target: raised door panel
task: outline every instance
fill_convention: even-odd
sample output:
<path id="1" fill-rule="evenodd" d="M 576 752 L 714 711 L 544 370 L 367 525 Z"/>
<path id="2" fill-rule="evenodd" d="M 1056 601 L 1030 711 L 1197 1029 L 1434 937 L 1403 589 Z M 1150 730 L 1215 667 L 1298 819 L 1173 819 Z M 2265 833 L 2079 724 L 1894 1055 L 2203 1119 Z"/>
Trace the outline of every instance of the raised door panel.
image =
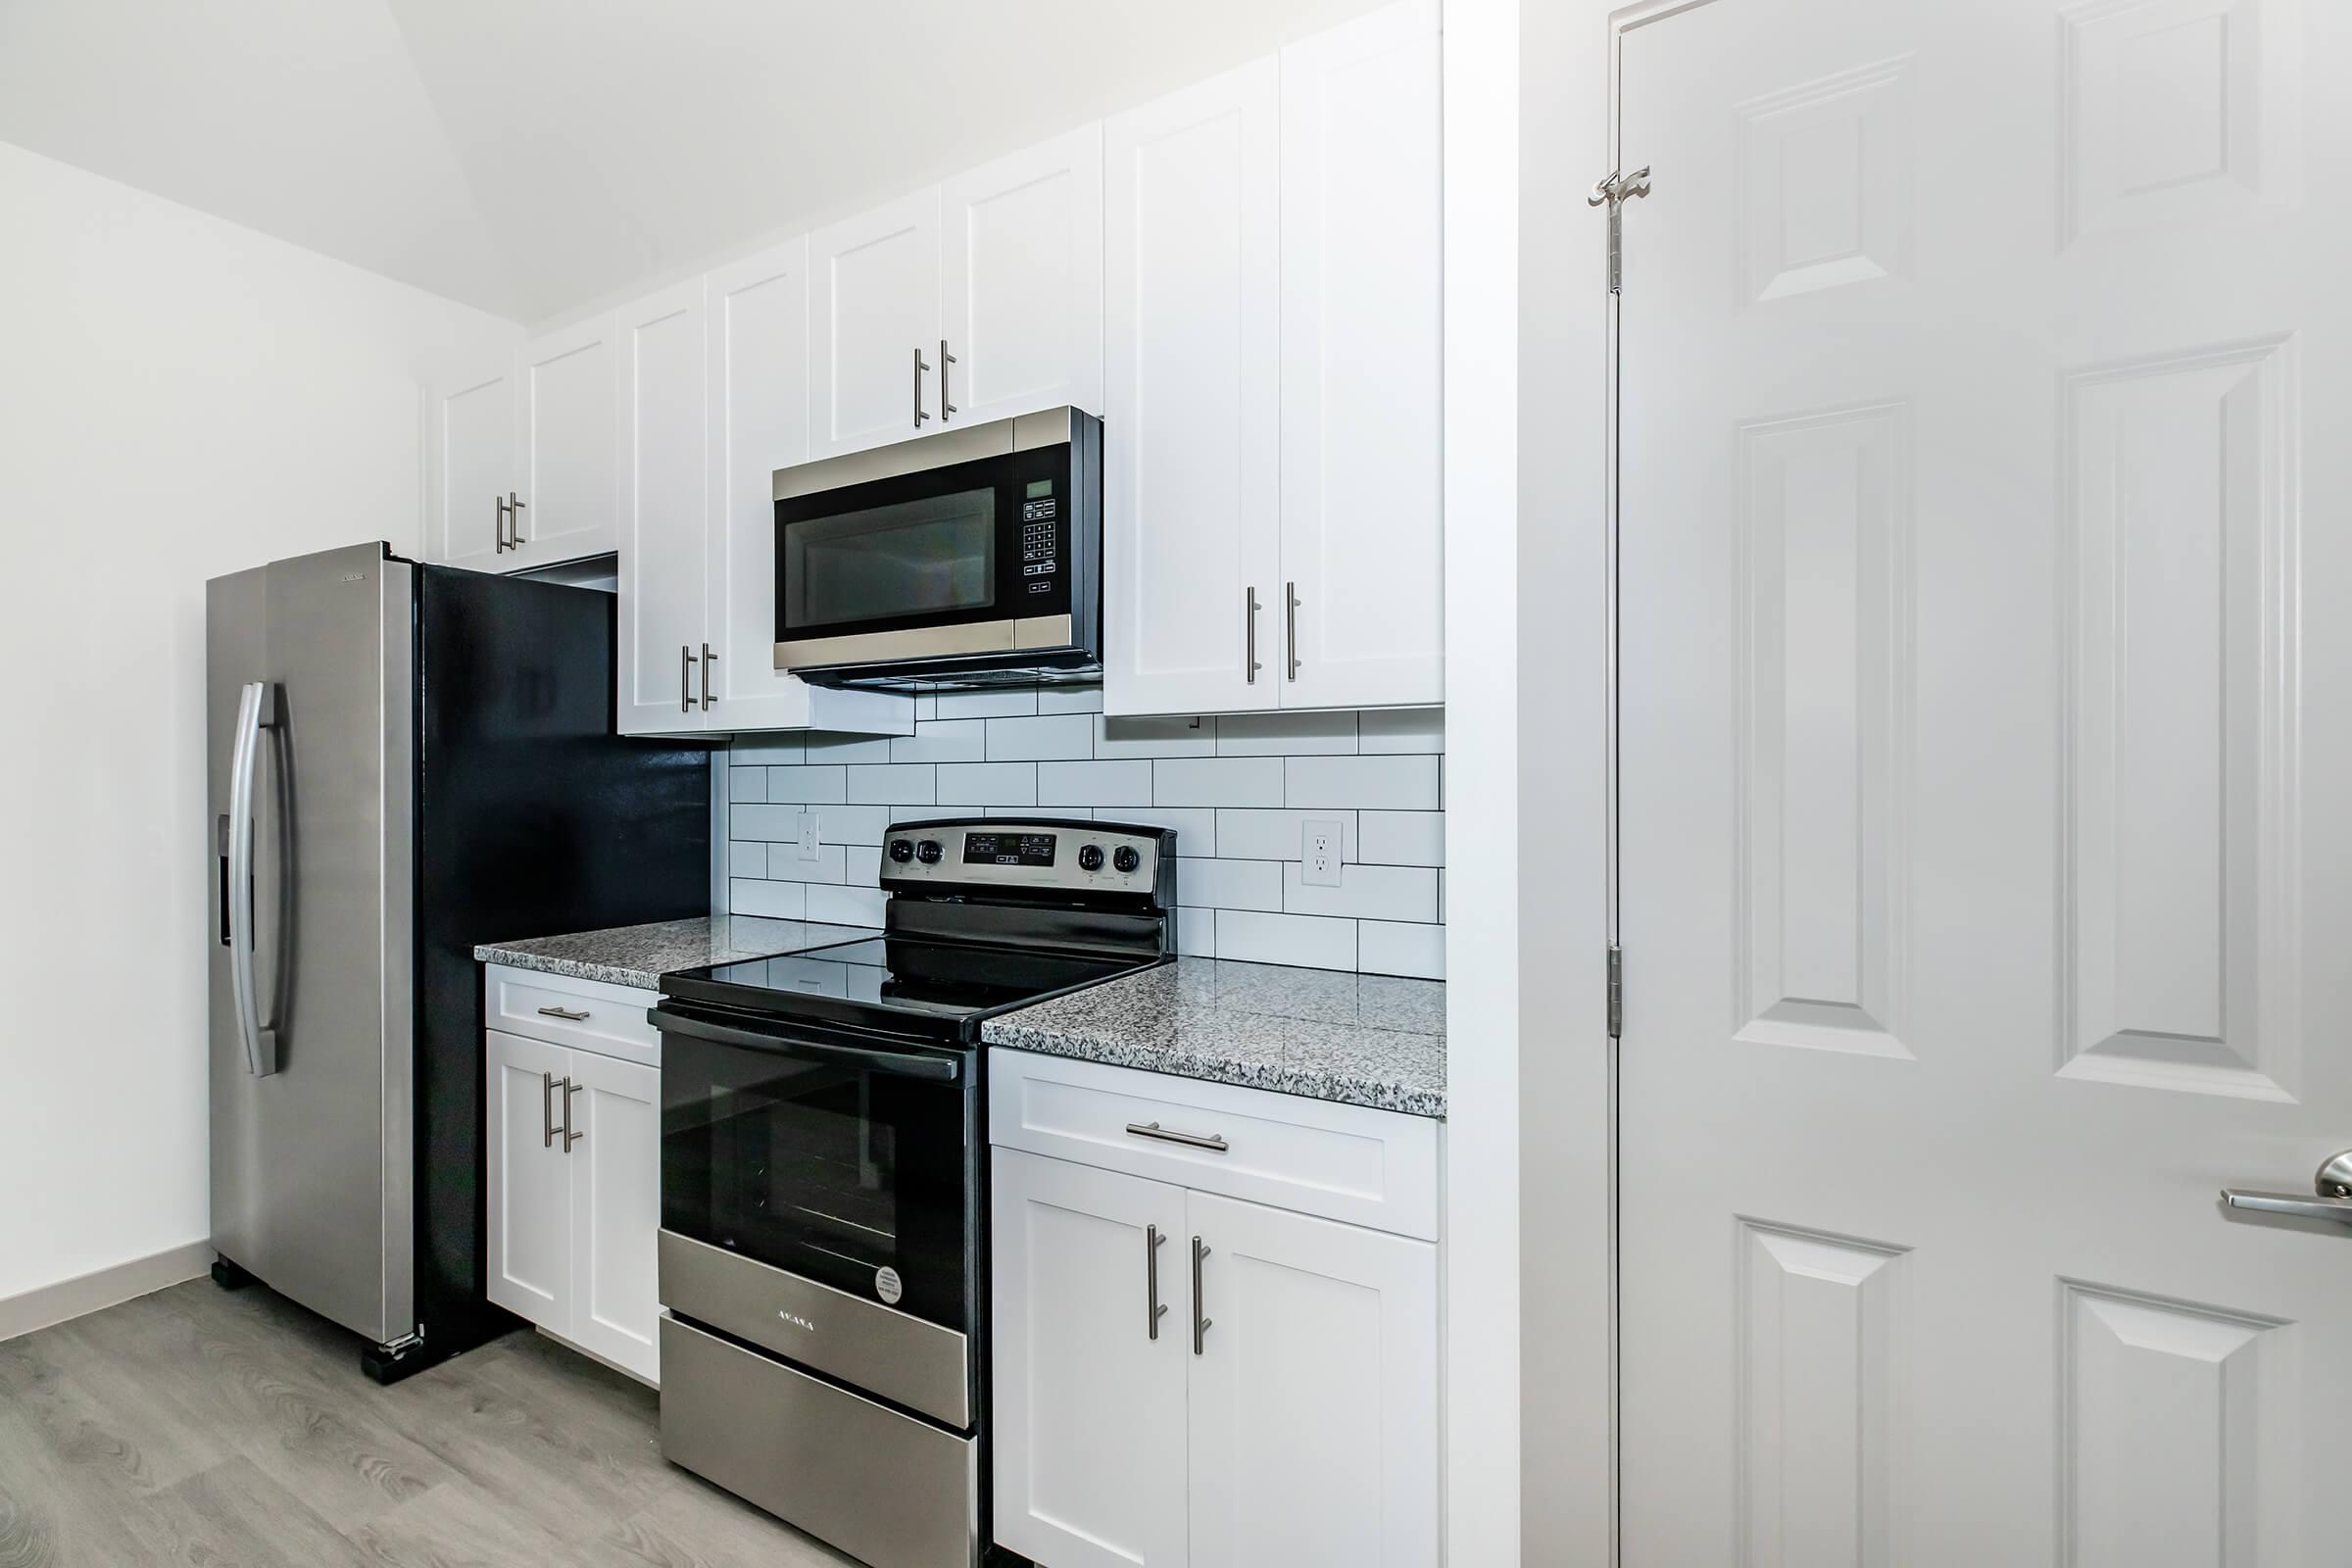
<path id="1" fill-rule="evenodd" d="M 1105 710 L 1117 715 L 1274 708 L 1280 692 L 1280 439 L 1279 68 L 1270 57 L 1111 120 L 1105 126 L 1105 476 L 1103 561 Z"/>
<path id="2" fill-rule="evenodd" d="M 651 1382 L 659 1381 L 657 1236 L 660 1228 L 660 1073 L 655 1068 L 581 1052 L 572 1054 L 569 1127 L 575 1139 L 569 1153 L 572 1225 L 572 1306 L 567 1337 L 578 1346 Z"/>
<path id="3" fill-rule="evenodd" d="M 1436 1250 L 1433 1245 L 1195 1192 L 1187 1195 L 1187 1246 L 1203 1247 L 1196 1309 L 1208 1323 L 1189 1367 L 1191 1560 L 1230 1568 L 1429 1568 L 1440 1560 Z"/>
<path id="4" fill-rule="evenodd" d="M 428 404 L 429 504 L 425 552 L 436 563 L 482 570 L 499 570 L 506 564 L 500 504 L 514 485 L 514 363 L 511 355 L 494 361 L 461 368 L 435 385 Z"/>
<path id="5" fill-rule="evenodd" d="M 616 410 L 620 359 L 618 317 L 607 314 L 525 344 L 518 363 L 517 466 L 522 508 L 510 532 L 520 544 L 509 556 L 510 566 L 534 567 L 612 552 L 616 548 L 617 454 L 620 432 Z"/>
<path id="6" fill-rule="evenodd" d="M 708 673 L 704 670 L 706 560 L 705 337 L 703 283 L 699 280 L 667 289 L 619 314 L 620 398 L 617 721 L 621 734 L 654 734 L 701 729 L 706 723 Z"/>
<path id="7" fill-rule="evenodd" d="M 821 690 L 774 668 L 775 543 L 772 473 L 809 459 L 808 243 L 798 239 L 717 270 L 706 276 L 708 411 L 706 634 L 717 662 L 708 669 L 713 702 L 706 716 L 707 727 L 731 731 L 810 728 L 911 734 L 911 699 L 889 694 Z"/>
<path id="8" fill-rule="evenodd" d="M 562 1113 L 556 1102 L 574 1054 L 553 1046 L 493 1030 L 485 1032 L 487 1155 L 487 1234 L 490 1262 L 487 1294 L 490 1300 L 559 1334 L 568 1332 L 571 1298 L 571 1177 L 557 1129 Z"/>
<path id="9" fill-rule="evenodd" d="M 810 458 L 828 457 L 939 430 L 936 377 L 939 335 L 939 192 L 933 186 L 818 231 L 809 237 Z"/>
<path id="10" fill-rule="evenodd" d="M 1405 0 L 1286 48 L 1281 59 L 1281 483 L 1283 707 L 1339 708 L 1439 704 L 1444 699 L 1443 639 L 1440 32 L 1437 0 Z"/>
<path id="11" fill-rule="evenodd" d="M 942 423 L 976 422 L 1067 404 L 1102 412 L 1103 258 L 1102 126 L 1093 124 L 950 179 L 942 186 L 942 335 L 955 363 L 942 362 Z"/>
<path id="12" fill-rule="evenodd" d="M 1186 1386 L 1189 1340 L 1185 1243 L 1186 1194 L 1178 1187 L 1000 1148 L 993 1152 L 993 1338 L 996 1422 L 995 1531 L 997 1543 L 1055 1568 L 1176 1568 L 1186 1561 Z"/>

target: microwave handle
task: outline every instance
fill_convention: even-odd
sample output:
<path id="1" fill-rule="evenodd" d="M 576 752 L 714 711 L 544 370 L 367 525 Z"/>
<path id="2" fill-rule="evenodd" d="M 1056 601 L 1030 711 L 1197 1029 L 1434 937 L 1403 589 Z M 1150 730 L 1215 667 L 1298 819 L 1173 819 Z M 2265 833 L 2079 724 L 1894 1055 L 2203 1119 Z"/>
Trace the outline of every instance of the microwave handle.
<path id="1" fill-rule="evenodd" d="M 648 1021 L 666 1035 L 672 1033 L 716 1043 L 838 1062 L 888 1075 L 949 1083 L 961 1077 L 961 1064 L 954 1058 L 885 1051 L 792 1038 L 710 1023 L 656 1007 L 648 1010 Z"/>

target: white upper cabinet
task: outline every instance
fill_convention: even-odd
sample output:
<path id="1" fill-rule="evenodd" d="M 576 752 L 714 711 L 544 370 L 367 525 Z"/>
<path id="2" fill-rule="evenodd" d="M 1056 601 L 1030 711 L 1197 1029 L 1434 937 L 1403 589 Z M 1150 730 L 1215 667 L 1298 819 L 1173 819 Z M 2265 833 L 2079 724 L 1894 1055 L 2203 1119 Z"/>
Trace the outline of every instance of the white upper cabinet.
<path id="1" fill-rule="evenodd" d="M 431 388 L 428 406 L 428 501 L 424 554 L 432 561 L 478 570 L 502 570 L 506 559 L 505 504 L 514 484 L 514 361 L 510 354 L 493 361 L 457 367 Z"/>
<path id="2" fill-rule="evenodd" d="M 1443 702 L 1441 188 L 1440 35 L 1437 0 L 1406 0 L 1293 45 L 1282 53 L 1281 555 L 1283 583 L 1282 700 L 1285 707 L 1348 708 Z"/>
<path id="3" fill-rule="evenodd" d="M 620 372 L 618 700 L 617 722 L 622 734 L 689 731 L 705 727 L 709 674 L 705 665 L 707 555 L 706 366 L 705 284 L 700 279 L 662 291 L 618 314 L 617 345 Z"/>
<path id="4" fill-rule="evenodd" d="M 616 461 L 619 432 L 615 406 L 619 379 L 618 316 L 604 315 L 524 344 L 517 363 L 516 467 L 521 509 L 508 529 L 516 546 L 506 557 L 508 569 L 536 567 L 612 552 L 616 548 Z"/>
<path id="5" fill-rule="evenodd" d="M 938 428 L 939 278 L 939 190 L 932 187 L 827 227 L 809 237 L 809 458 L 823 458 L 904 439 Z"/>
<path id="6" fill-rule="evenodd" d="M 950 179 L 940 187 L 942 357 L 933 361 L 941 394 L 934 404 L 942 424 L 985 421 L 1067 404 L 1101 414 L 1102 380 L 1102 137 L 1101 124 L 1093 124 Z"/>
<path id="7" fill-rule="evenodd" d="M 1271 708 L 1279 702 L 1280 564 L 1279 466 L 1279 68 L 1268 58 L 1110 120 L 1104 128 L 1105 315 L 1103 610 L 1106 710 L 1113 713 L 1212 711 Z"/>

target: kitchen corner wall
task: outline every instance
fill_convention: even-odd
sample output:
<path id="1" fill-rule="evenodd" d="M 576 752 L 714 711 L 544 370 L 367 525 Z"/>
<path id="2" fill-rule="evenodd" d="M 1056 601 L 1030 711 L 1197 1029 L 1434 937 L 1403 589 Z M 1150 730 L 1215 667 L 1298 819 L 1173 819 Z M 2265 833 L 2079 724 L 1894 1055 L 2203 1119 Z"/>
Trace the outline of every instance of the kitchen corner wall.
<path id="1" fill-rule="evenodd" d="M 738 737 L 728 754 L 727 831 L 713 833 L 733 913 L 880 925 L 884 899 L 877 886 L 881 841 L 891 820 L 939 815 L 1089 816 L 1177 829 L 1181 950 L 1191 956 L 1439 978 L 1444 975 L 1443 710 L 1423 710 L 1105 719 L 1099 685 L 945 694 L 920 698 L 912 737 Z M 1346 844 L 1340 887 L 1305 886 L 1301 876 L 1304 822 L 1339 820 Z M 820 844 L 813 860 L 799 852 L 800 813 L 816 811 Z"/>

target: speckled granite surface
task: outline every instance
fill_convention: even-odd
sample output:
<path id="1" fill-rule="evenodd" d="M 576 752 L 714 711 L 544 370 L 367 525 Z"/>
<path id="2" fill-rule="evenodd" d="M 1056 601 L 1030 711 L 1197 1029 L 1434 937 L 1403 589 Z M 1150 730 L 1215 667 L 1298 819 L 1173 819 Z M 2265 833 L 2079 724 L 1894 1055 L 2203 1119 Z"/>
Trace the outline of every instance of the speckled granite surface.
<path id="1" fill-rule="evenodd" d="M 700 917 L 479 946 L 472 953 L 478 961 L 656 991 L 662 975 L 672 970 L 797 952 L 875 935 L 865 928 L 736 915 L 714 919 Z"/>
<path id="2" fill-rule="evenodd" d="M 1441 982 L 1186 957 L 1173 964 L 988 1019 L 983 1039 L 994 1045 L 1432 1117 L 1446 1115 L 1445 987 Z"/>

